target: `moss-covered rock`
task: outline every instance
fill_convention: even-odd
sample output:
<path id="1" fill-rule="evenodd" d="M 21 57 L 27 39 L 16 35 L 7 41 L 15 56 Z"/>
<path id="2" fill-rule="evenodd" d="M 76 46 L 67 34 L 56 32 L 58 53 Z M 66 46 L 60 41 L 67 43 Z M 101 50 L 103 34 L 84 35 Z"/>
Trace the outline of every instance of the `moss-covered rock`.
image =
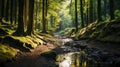
<path id="1" fill-rule="evenodd" d="M 0 63 L 3 62 L 5 62 L 9 60 L 12 60 L 15 56 L 19 50 L 16 49 L 11 47 L 8 45 L 0 44 Z"/>
<path id="2" fill-rule="evenodd" d="M 29 50 L 35 48 L 39 45 L 45 44 L 43 43 L 45 42 L 38 37 L 39 36 L 33 35 L 31 36 L 18 36 L 20 37 L 16 36 L 5 36 L 4 39 L 3 37 L 1 42 L 6 44 L 10 44 L 9 45 L 22 51 L 31 51 Z"/>
<path id="3" fill-rule="evenodd" d="M 96 23 L 91 23 L 89 26 L 82 29 L 76 34 L 76 37 L 81 38 L 86 38 L 98 40 L 106 42 L 115 42 L 120 43 L 120 31 L 119 33 L 120 29 L 120 20 L 112 20 L 114 21 L 104 22 L 98 23 L 94 22 Z"/>

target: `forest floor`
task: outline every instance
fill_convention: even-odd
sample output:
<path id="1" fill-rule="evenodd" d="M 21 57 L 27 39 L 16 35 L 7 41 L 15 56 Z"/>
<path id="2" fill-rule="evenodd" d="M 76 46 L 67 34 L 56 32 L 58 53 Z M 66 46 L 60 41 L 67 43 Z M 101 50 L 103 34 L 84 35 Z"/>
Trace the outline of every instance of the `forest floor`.
<path id="1" fill-rule="evenodd" d="M 26 52 L 22 51 L 18 52 L 16 56 L 12 62 L 11 61 L 6 63 L 5 64 L 4 62 L 2 67 L 46 67 L 52 64 L 54 64 L 50 62 L 54 60 L 49 60 L 44 57 L 41 56 L 42 53 L 49 51 L 55 48 L 56 46 L 52 44 L 48 43 L 44 45 L 40 45 L 35 48 L 36 49 L 31 49 L 30 52 Z M 52 38 L 52 41 L 56 39 L 54 38 Z M 49 39 L 48 37 L 47 39 Z"/>
<path id="2" fill-rule="evenodd" d="M 48 39 L 48 43 L 45 45 L 40 45 L 36 48 L 31 50 L 31 52 L 19 52 L 16 56 L 14 61 L 5 63 L 6 64 L 2 67 L 52 67 L 50 66 L 54 67 L 51 65 L 55 65 L 55 60 L 52 60 L 48 58 L 41 56 L 41 54 L 47 51 L 57 49 L 55 48 L 59 49 L 59 46 L 53 45 L 55 44 L 50 44 L 51 41 L 58 41 L 61 39 L 55 38 L 50 39 L 52 38 L 50 38 L 46 38 Z M 119 53 L 120 49 L 120 45 L 119 44 L 105 43 L 95 41 L 85 40 L 80 40 L 78 41 L 82 44 L 85 44 L 89 46 L 87 47 L 94 48 L 99 48 L 101 50 L 105 50 L 112 53 L 116 54 L 120 56 L 120 51 Z M 59 52 L 63 50 L 61 50 L 56 50 L 56 52 Z"/>

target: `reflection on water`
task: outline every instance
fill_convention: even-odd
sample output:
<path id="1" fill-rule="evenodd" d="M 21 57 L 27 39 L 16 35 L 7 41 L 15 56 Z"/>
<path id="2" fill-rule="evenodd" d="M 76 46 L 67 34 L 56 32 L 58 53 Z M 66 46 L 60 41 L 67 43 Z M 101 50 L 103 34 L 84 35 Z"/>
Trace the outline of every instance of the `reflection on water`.
<path id="1" fill-rule="evenodd" d="M 58 55 L 56 59 L 58 67 L 120 67 L 119 65 L 120 63 L 120 55 L 115 55 L 103 50 L 101 50 L 97 48 L 93 47 L 92 48 L 90 47 L 85 46 L 87 45 L 80 43 L 82 42 L 77 41 L 79 42 L 76 42 L 69 38 L 64 38 L 62 39 L 61 39 L 57 41 L 56 41 L 60 47 L 61 48 L 60 52 L 61 50 L 62 54 L 61 53 L 59 54 Z"/>
<path id="2" fill-rule="evenodd" d="M 57 58 L 57 60 L 59 67 L 70 67 L 72 62 L 72 54 L 74 53 L 68 53 L 66 54 L 58 55 Z"/>
<path id="3" fill-rule="evenodd" d="M 84 51 L 80 51 L 79 53 L 74 53 L 72 56 L 72 63 L 71 67 L 86 67 L 87 63 L 86 65 L 86 55 Z"/>
<path id="4" fill-rule="evenodd" d="M 73 52 L 61 55 L 59 55 L 57 56 L 57 60 L 59 67 L 86 67 L 87 66 L 86 62 L 85 58 L 86 60 L 86 56 L 85 52 L 81 51 L 82 52 Z"/>

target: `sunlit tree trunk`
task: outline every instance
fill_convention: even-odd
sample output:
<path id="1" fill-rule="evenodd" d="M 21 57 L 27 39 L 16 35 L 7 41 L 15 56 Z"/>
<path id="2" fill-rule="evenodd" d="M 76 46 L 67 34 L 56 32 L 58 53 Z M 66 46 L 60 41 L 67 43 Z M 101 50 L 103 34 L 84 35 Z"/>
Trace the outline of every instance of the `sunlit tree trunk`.
<path id="1" fill-rule="evenodd" d="M 34 0 L 29 0 L 29 17 L 27 29 L 27 35 L 30 35 L 35 32 L 33 30 L 34 23 L 32 22 L 34 22 L 33 20 L 34 8 Z"/>
<path id="2" fill-rule="evenodd" d="M 89 0 L 89 23 L 92 23 L 93 21 L 93 0 Z"/>
<path id="3" fill-rule="evenodd" d="M 75 0 L 75 22 L 76 32 L 78 32 L 78 18 L 77 15 L 78 17 L 77 12 L 77 0 Z"/>
<path id="4" fill-rule="evenodd" d="M 89 19 L 88 20 L 89 17 L 89 13 L 88 2 L 86 2 L 86 8 L 87 6 L 86 11 L 86 27 L 89 23 L 89 20 L 88 22 Z"/>
<path id="5" fill-rule="evenodd" d="M 36 19 L 35 24 L 35 28 L 34 26 L 35 30 L 37 29 L 37 25 L 38 19 L 37 20 L 38 15 L 38 11 L 39 7 L 38 6 L 38 2 L 36 2 L 35 5 L 36 8 L 35 9 L 36 18 L 34 19 Z"/>
<path id="6" fill-rule="evenodd" d="M 28 17 L 29 13 L 28 15 L 29 11 L 28 12 L 29 8 L 29 1 L 31 0 L 24 0 L 24 27 L 26 32 L 27 29 L 28 19 L 29 21 Z M 31 12 L 31 11 L 30 10 L 30 12 Z"/>
<path id="7" fill-rule="evenodd" d="M 114 12 L 114 0 L 109 0 L 110 4 L 110 14 L 111 20 L 115 19 Z"/>
<path id="8" fill-rule="evenodd" d="M 88 6 L 87 4 L 87 8 L 86 17 L 86 27 L 89 23 L 89 18 L 88 20 L 89 16 L 89 13 Z"/>
<path id="9" fill-rule="evenodd" d="M 47 18 L 48 12 L 48 1 L 50 0 L 46 0 L 45 4 L 46 2 L 45 7 L 46 5 L 45 10 L 45 17 L 46 27 L 46 31 L 48 28 L 48 22 Z"/>
<path id="10" fill-rule="evenodd" d="M 84 25 L 83 14 L 83 2 L 84 1 L 80 0 L 80 6 L 81 18 L 81 26 L 83 29 Z"/>
<path id="11" fill-rule="evenodd" d="M 42 0 L 42 24 L 43 28 L 42 29 L 42 33 L 46 33 L 46 27 L 45 14 L 45 0 Z"/>
<path id="12" fill-rule="evenodd" d="M 71 0 L 70 5 L 70 12 L 72 19 L 71 17 L 72 21 L 72 24 L 73 28 L 75 24 L 74 21 L 75 21 L 74 18 L 75 14 L 74 16 L 73 6 L 72 8 L 73 4 L 72 6 L 73 0 Z"/>

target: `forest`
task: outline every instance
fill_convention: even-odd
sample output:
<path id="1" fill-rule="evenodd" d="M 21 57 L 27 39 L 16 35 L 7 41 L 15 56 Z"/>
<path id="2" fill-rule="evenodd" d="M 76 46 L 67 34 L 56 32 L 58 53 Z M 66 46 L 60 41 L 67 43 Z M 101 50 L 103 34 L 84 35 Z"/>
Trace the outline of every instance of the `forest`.
<path id="1" fill-rule="evenodd" d="M 120 0 L 0 0 L 0 67 L 120 67 L 120 13 Z"/>

